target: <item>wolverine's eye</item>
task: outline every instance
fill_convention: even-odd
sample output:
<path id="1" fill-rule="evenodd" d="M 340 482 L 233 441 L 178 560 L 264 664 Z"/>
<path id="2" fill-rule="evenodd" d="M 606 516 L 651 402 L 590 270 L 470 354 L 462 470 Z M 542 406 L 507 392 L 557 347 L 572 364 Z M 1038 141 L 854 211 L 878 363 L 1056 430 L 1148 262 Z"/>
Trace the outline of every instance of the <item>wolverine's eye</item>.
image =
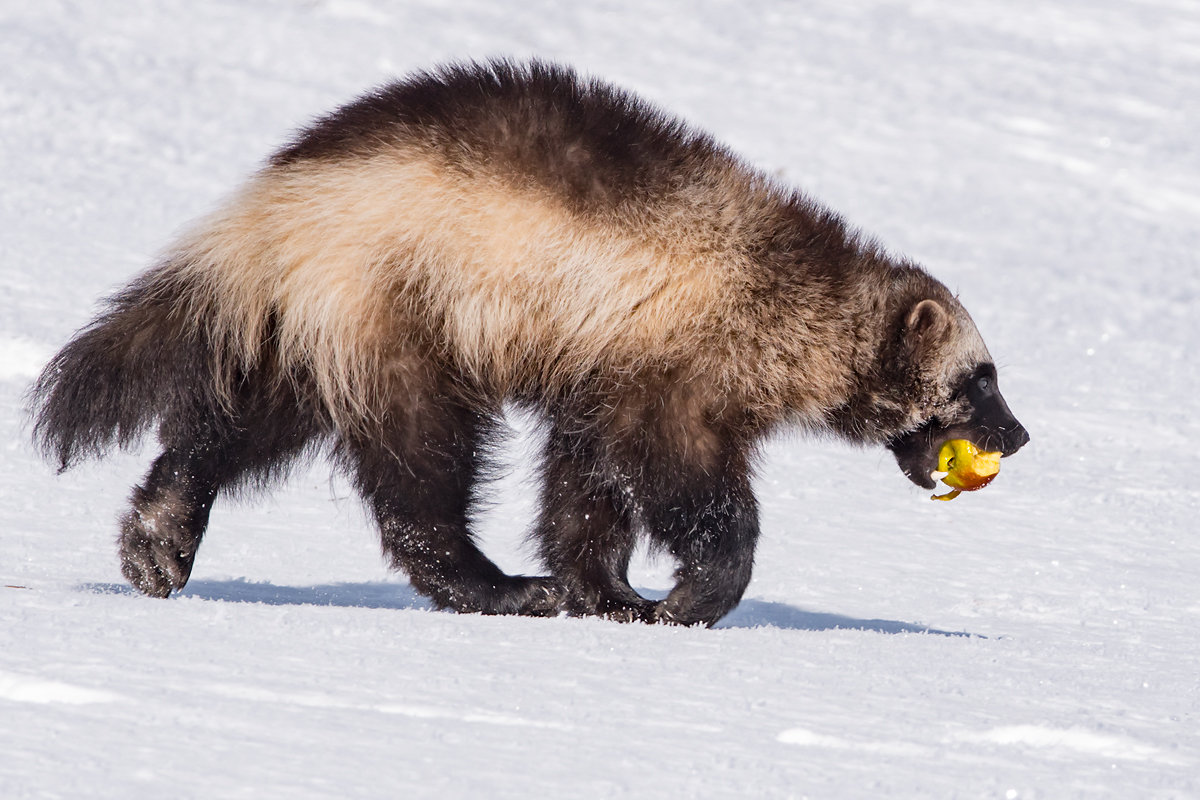
<path id="1" fill-rule="evenodd" d="M 979 389 L 983 390 L 987 390 L 989 388 L 990 382 L 987 377 L 982 377 L 978 380 L 978 384 Z"/>

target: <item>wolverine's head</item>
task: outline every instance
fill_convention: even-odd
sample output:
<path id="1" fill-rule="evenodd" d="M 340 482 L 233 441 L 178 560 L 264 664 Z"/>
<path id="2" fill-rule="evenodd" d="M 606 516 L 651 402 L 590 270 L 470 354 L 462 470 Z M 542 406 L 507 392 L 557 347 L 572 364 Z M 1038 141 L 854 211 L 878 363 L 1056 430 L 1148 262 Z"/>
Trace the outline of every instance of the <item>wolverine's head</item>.
<path id="1" fill-rule="evenodd" d="M 927 489 L 934 489 L 939 449 L 950 439 L 965 439 L 984 451 L 997 451 L 1010 456 L 1030 440 L 1027 432 L 1012 414 L 998 388 L 996 367 L 970 316 L 946 288 L 919 269 L 909 269 L 900 273 L 884 304 L 887 310 L 872 366 L 859 376 L 859 386 L 849 401 L 830 416 L 831 425 L 852 440 L 883 443 L 894 453 L 903 472 L 916 484 Z"/>
<path id="2" fill-rule="evenodd" d="M 906 383 L 922 401 L 912 405 L 911 427 L 889 438 L 886 444 L 895 455 L 902 470 L 915 484 L 927 489 L 935 488 L 935 480 L 931 475 L 937 468 L 938 454 L 943 444 L 952 439 L 965 439 L 983 451 L 999 451 L 1005 456 L 1013 454 L 1030 440 L 1027 431 L 1013 415 L 999 390 L 996 368 L 973 322 L 955 298 L 924 298 L 914 303 L 903 320 L 897 353 Z"/>

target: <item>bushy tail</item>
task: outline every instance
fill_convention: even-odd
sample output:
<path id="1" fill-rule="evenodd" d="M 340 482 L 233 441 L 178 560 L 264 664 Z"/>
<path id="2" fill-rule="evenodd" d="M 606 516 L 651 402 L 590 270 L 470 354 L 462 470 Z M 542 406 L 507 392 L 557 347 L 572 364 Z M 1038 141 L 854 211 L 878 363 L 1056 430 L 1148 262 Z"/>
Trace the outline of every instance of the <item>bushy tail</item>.
<path id="1" fill-rule="evenodd" d="M 114 446 L 126 447 L 136 443 L 155 421 L 166 426 L 186 420 L 209 419 L 220 403 L 220 384 L 214 373 L 216 360 L 204 329 L 194 321 L 184 286 L 173 278 L 169 264 L 148 273 L 109 300 L 105 311 L 82 330 L 49 362 L 30 392 L 34 441 L 63 471 L 86 457 L 101 457 Z"/>

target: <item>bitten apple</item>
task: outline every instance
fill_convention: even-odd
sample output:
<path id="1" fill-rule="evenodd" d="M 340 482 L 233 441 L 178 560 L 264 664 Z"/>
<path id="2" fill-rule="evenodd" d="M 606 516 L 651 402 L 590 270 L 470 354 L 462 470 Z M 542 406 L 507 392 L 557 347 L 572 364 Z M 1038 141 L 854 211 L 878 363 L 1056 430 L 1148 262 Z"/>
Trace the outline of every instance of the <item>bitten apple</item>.
<path id="1" fill-rule="evenodd" d="M 974 445 L 965 439 L 954 439 L 946 442 L 939 451 L 938 470 L 931 475 L 935 480 L 939 479 L 953 490 L 943 495 L 933 495 L 931 499 L 948 501 L 954 499 L 963 491 L 972 491 L 982 488 L 992 481 L 999 472 L 1002 452 L 994 451 L 981 451 Z"/>

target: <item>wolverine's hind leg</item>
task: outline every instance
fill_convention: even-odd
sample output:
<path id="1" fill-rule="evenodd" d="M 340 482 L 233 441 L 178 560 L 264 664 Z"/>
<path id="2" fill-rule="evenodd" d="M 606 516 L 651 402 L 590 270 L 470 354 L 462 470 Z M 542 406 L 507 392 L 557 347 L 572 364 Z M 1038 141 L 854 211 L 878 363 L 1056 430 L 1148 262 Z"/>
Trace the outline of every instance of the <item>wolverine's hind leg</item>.
<path id="1" fill-rule="evenodd" d="M 119 543 L 122 573 L 136 589 L 150 596 L 167 597 L 171 591 L 183 588 L 189 578 L 197 549 L 207 524 L 212 504 L 220 486 L 218 461 L 211 457 L 211 444 L 196 441 L 168 448 L 156 459 L 143 484 L 133 489 L 132 508 L 121 518 Z"/>
<path id="2" fill-rule="evenodd" d="M 476 489 L 495 422 L 493 417 L 433 389 L 437 380 L 423 381 L 432 391 L 416 391 L 417 378 L 408 375 L 374 435 L 345 435 L 338 447 L 358 490 L 377 519 L 385 555 L 393 567 L 406 573 L 415 589 L 442 608 L 489 614 L 547 615 L 557 613 L 561 591 L 552 579 L 505 575 L 477 546 L 469 528 Z"/>
<path id="3" fill-rule="evenodd" d="M 322 429 L 321 418 L 289 382 L 267 382 L 259 376 L 245 376 L 232 403 L 233 411 L 195 410 L 164 423 L 159 429 L 164 451 L 154 462 L 144 482 L 133 490 L 131 508 L 121 519 L 119 542 L 122 572 L 134 587 L 146 594 L 162 598 L 184 587 L 190 575 L 198 547 L 204 534 L 214 499 L 221 491 L 254 479 L 264 484 L 269 477 L 283 470 Z M 196 404 L 195 409 L 213 406 Z"/>

